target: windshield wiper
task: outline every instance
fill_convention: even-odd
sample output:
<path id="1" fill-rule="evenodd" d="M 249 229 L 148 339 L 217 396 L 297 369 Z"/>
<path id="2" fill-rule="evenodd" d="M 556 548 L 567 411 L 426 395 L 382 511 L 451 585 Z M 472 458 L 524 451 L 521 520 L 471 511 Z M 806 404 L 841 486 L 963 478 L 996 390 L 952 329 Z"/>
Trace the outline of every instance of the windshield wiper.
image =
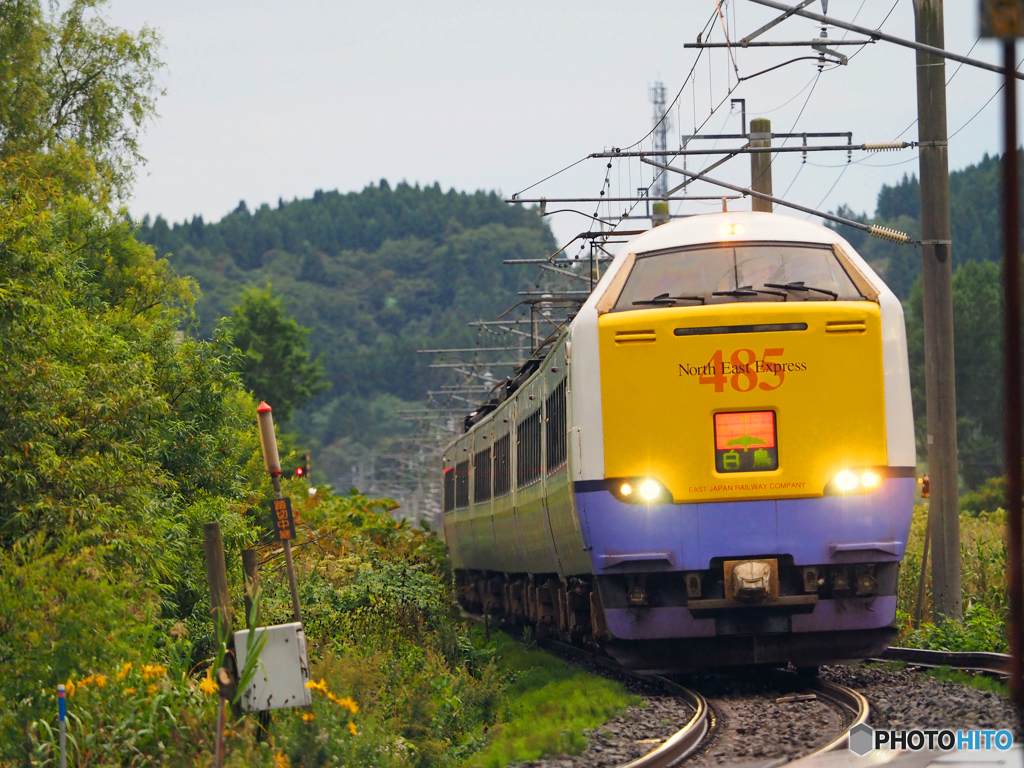
<path id="1" fill-rule="evenodd" d="M 784 284 L 764 283 L 765 287 L 782 289 L 802 292 L 806 292 L 810 291 L 824 294 L 832 297 L 833 300 L 838 300 L 838 293 L 830 290 L 813 287 L 805 285 L 803 281 L 795 281 Z"/>
<path id="2" fill-rule="evenodd" d="M 777 296 L 781 297 L 785 300 L 788 300 L 788 294 L 781 291 L 767 290 L 755 290 L 756 293 L 760 294 L 764 294 Z"/>
<path id="3" fill-rule="evenodd" d="M 671 296 L 667 293 L 663 293 L 649 300 L 637 301 L 631 302 L 635 306 L 645 305 L 660 306 L 665 306 L 674 305 L 677 301 L 686 300 L 699 301 L 703 304 L 706 303 L 704 296 Z"/>
<path id="4" fill-rule="evenodd" d="M 739 298 L 757 296 L 758 291 L 753 290 L 751 286 L 743 286 L 733 290 L 712 292 L 712 296 L 729 296 Z"/>

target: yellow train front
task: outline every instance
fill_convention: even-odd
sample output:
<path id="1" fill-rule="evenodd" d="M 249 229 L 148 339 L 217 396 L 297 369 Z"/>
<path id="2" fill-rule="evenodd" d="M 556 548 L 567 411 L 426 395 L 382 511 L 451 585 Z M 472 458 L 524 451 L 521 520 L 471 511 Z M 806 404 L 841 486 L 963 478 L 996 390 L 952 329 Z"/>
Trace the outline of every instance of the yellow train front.
<path id="1" fill-rule="evenodd" d="M 894 635 L 897 577 L 909 530 L 916 471 L 904 324 L 900 303 L 846 241 L 825 228 L 779 214 L 739 213 L 696 217 L 664 225 L 634 239 L 624 248 L 564 335 L 527 366 L 501 399 L 467 418 L 467 431 L 446 450 L 445 529 L 465 605 L 595 644 L 631 667 L 653 671 L 791 661 L 801 667 L 877 654 Z M 515 450 L 494 447 L 506 435 Z"/>

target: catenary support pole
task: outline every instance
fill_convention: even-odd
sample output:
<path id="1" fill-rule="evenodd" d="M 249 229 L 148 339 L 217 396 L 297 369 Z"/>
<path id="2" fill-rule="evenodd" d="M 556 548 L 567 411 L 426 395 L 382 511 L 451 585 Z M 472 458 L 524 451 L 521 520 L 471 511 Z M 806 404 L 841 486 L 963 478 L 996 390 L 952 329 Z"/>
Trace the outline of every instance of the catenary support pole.
<path id="1" fill-rule="evenodd" d="M 958 469 L 952 302 L 951 236 L 945 78 L 945 60 L 939 56 L 919 50 L 916 54 L 917 77 L 920 183 L 924 303 L 925 373 L 928 459 L 931 488 L 929 516 L 933 518 L 931 527 L 933 617 L 959 619 L 962 614 L 958 495 Z M 919 43 L 940 48 L 944 45 L 943 0 L 914 0 L 916 38 Z"/>
<path id="2" fill-rule="evenodd" d="M 751 189 L 770 197 L 773 193 L 771 164 L 772 160 L 772 154 L 761 152 L 751 154 Z M 750 146 L 759 148 L 770 147 L 771 143 L 771 125 L 770 120 L 763 118 L 755 118 L 750 121 Z M 773 205 L 770 201 L 754 196 L 751 201 L 753 211 L 772 213 Z"/>
<path id="3" fill-rule="evenodd" d="M 1004 147 L 1002 187 L 1003 193 L 1003 242 L 1004 334 L 1004 383 L 1006 418 L 1005 440 L 1007 533 L 1008 539 L 1008 589 L 1010 604 L 1011 693 L 1019 713 L 1024 713 L 1024 601 L 1024 575 L 1022 571 L 1022 490 L 1021 353 L 1021 308 L 1019 164 L 1017 146 L 1016 79 L 1007 75 L 1004 87 Z M 1004 67 L 1011 67 L 1016 57 L 1015 39 L 1004 40 Z"/>

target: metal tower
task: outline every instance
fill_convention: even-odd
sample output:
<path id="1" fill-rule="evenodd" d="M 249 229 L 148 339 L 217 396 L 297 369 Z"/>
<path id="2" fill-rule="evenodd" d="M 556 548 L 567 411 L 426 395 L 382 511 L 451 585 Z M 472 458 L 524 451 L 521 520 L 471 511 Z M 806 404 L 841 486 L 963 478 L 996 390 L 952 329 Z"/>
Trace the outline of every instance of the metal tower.
<path id="1" fill-rule="evenodd" d="M 654 153 L 667 151 L 667 140 L 669 129 L 669 117 L 666 112 L 666 90 L 662 81 L 658 80 L 649 89 L 649 98 L 653 105 L 653 131 L 652 136 Z M 656 180 L 650 191 L 650 198 L 662 198 L 667 196 L 668 190 L 668 180 L 667 173 L 663 172 Z"/>

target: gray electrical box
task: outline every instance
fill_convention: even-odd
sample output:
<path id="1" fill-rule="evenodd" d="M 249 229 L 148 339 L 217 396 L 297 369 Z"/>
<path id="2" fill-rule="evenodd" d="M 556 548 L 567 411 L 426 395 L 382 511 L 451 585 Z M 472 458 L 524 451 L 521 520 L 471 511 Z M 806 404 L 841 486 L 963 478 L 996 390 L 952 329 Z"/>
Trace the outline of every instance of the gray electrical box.
<path id="1" fill-rule="evenodd" d="M 282 708 L 310 706 L 312 702 L 312 691 L 304 685 L 309 681 L 308 657 L 302 623 L 296 622 L 287 624 L 255 628 L 257 639 L 265 637 L 266 641 L 259 654 L 253 679 L 241 698 L 241 706 L 248 711 L 258 711 Z M 245 668 L 247 655 L 247 642 L 250 630 L 244 630 L 234 633 L 235 649 L 239 671 Z"/>

